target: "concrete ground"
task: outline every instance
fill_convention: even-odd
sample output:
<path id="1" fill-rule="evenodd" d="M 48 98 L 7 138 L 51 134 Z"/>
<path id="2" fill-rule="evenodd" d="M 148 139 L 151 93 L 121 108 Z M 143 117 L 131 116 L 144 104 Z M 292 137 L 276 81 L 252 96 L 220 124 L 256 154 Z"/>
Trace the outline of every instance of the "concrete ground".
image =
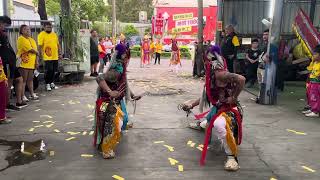
<path id="1" fill-rule="evenodd" d="M 306 118 L 298 112 L 298 108 L 294 111 L 283 104 L 276 106 L 263 106 L 255 104 L 253 100 L 254 96 L 246 92 L 242 93 L 240 99 L 245 110 L 243 143 L 240 147 L 239 158 L 241 169 L 237 172 L 227 172 L 223 170 L 225 157 L 216 138 L 208 151 L 206 166 L 199 166 L 200 152 L 196 147 L 203 143 L 204 133 L 187 128 L 188 123 L 192 121 L 192 117 L 186 118 L 185 113 L 177 110 L 177 105 L 187 100 L 199 97 L 203 81 L 191 79 L 191 61 L 184 61 L 182 71 L 177 75 L 168 71 L 168 61 L 163 60 L 161 65 L 152 65 L 148 68 L 140 69 L 138 59 L 133 59 L 130 63 L 128 77 L 131 87 L 136 94 L 148 93 L 137 105 L 136 115 L 132 115 L 133 109 L 132 104 L 128 103 L 128 110 L 135 126 L 123 134 L 122 139 L 116 150 L 117 157 L 112 160 L 104 160 L 101 156 L 92 146 L 92 135 L 91 137 L 93 107 L 95 100 L 95 90 L 97 85 L 94 79 L 88 78 L 80 85 L 74 85 L 64 86 L 52 92 L 40 92 L 40 101 L 30 103 L 30 105 L 19 112 L 9 113 L 13 120 L 13 124 L 0 126 L 0 169 L 5 168 L 10 164 L 9 168 L 0 171 L 0 180 L 58 180 L 62 179 L 71 180 L 92 180 L 113 179 L 112 175 L 117 175 L 129 180 L 167 180 L 226 179 L 230 180 L 267 179 L 312 179 L 316 180 L 320 179 L 320 143 L 320 118 Z M 29 142 L 38 140 L 43 139 L 48 150 L 47 156 L 43 158 L 14 156 L 19 150 L 21 141 Z M 172 166 L 167 158 L 177 159 L 178 163 Z M 188 140 L 196 143 L 194 148 L 187 145 Z M 183 165 L 184 172 L 178 172 L 178 165 Z M 175 150 L 171 152 L 164 145 L 172 146 Z M 83 154 L 94 155 L 89 157 L 82 157 Z M 69 141 L 65 140 L 71 137 L 76 137 Z M 157 141 L 163 141 L 163 143 L 153 143 Z"/>

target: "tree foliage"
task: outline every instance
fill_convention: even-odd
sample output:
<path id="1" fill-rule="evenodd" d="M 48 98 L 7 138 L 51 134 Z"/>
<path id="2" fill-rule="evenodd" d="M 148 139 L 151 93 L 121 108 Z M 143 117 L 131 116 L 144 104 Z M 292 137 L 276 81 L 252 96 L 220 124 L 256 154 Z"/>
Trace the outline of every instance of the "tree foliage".
<path id="1" fill-rule="evenodd" d="M 104 17 L 108 16 L 111 12 L 111 6 L 109 6 L 103 1 L 105 0 L 72 0 L 72 12 L 76 15 L 81 19 L 84 19 L 92 21 L 103 20 Z M 46 6 L 47 14 L 50 16 L 59 15 L 61 11 L 60 2 L 62 0 L 46 0 Z M 38 0 L 33 0 L 33 1 L 36 7 L 38 4 Z"/>
<path id="2" fill-rule="evenodd" d="M 153 14 L 153 11 L 152 0 L 116 0 L 116 5 L 117 19 L 122 22 L 135 22 L 139 21 L 139 12 L 142 11 L 146 11 L 148 16 L 149 21 L 150 20 Z M 108 4 L 112 4 L 112 0 L 108 0 Z M 113 14 L 108 15 L 111 17 L 112 15 Z"/>
<path id="3" fill-rule="evenodd" d="M 127 37 L 129 37 L 134 36 L 139 34 L 139 31 L 132 25 L 127 25 L 124 27 L 123 34 Z"/>

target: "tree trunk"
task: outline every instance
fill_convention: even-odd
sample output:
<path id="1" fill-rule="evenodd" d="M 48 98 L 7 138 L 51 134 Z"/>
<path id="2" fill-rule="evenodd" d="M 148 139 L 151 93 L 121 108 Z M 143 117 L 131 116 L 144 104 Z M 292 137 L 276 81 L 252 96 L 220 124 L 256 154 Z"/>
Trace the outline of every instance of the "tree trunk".
<path id="1" fill-rule="evenodd" d="M 114 39 L 116 36 L 117 31 L 116 24 L 116 0 L 112 0 L 112 35 Z"/>
<path id="2" fill-rule="evenodd" d="M 45 0 L 38 0 L 38 13 L 40 17 L 41 20 L 48 20 L 46 9 L 46 7 Z"/>

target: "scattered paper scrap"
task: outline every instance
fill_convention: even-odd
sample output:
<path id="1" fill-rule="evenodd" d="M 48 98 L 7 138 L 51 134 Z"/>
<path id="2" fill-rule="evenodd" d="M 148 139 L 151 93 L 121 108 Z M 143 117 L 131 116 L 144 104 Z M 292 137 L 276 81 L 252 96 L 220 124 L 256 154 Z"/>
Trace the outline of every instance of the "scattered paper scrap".
<path id="1" fill-rule="evenodd" d="M 60 130 L 56 129 L 54 129 L 54 132 L 59 133 L 60 133 Z"/>
<path id="2" fill-rule="evenodd" d="M 172 166 L 176 165 L 176 164 L 180 162 L 172 158 L 168 158 L 169 161 Z"/>
<path id="3" fill-rule="evenodd" d="M 34 126 L 34 128 L 37 128 L 45 126 L 43 125 L 37 125 L 39 126 Z"/>
<path id="4" fill-rule="evenodd" d="M 313 173 L 316 172 L 315 170 L 311 169 L 311 168 L 306 166 L 302 166 L 302 168 L 308 171 Z"/>
<path id="5" fill-rule="evenodd" d="M 45 126 L 48 128 L 50 128 L 55 124 L 50 124 Z"/>
<path id="6" fill-rule="evenodd" d="M 46 121 L 42 123 L 44 124 L 51 123 L 56 123 L 52 121 Z"/>
<path id="7" fill-rule="evenodd" d="M 52 102 L 57 102 L 61 100 L 59 100 L 52 100 Z"/>
<path id="8" fill-rule="evenodd" d="M 183 172 L 184 170 L 183 165 L 178 165 L 178 168 L 179 172 Z"/>
<path id="9" fill-rule="evenodd" d="M 50 151 L 49 154 L 50 156 L 54 156 L 55 154 L 55 152 L 54 151 Z"/>
<path id="10" fill-rule="evenodd" d="M 67 132 L 69 135 L 76 135 L 81 133 L 79 132 L 69 132 L 71 131 Z"/>
<path id="11" fill-rule="evenodd" d="M 93 118 L 94 116 L 93 115 L 89 115 L 89 116 L 86 117 L 88 118 Z"/>
<path id="12" fill-rule="evenodd" d="M 192 143 L 191 142 L 190 147 L 195 147 L 196 143 Z"/>
<path id="13" fill-rule="evenodd" d="M 155 141 L 154 144 L 159 144 L 164 143 L 164 141 Z"/>
<path id="14" fill-rule="evenodd" d="M 40 121 L 31 121 L 34 123 L 40 123 Z"/>
<path id="15" fill-rule="evenodd" d="M 65 106 L 65 104 L 60 104 L 63 106 Z"/>
<path id="16" fill-rule="evenodd" d="M 79 101 L 78 101 L 74 101 L 78 104 L 82 103 Z"/>
<path id="17" fill-rule="evenodd" d="M 187 145 L 191 145 L 193 143 L 190 139 L 187 143 Z"/>
<path id="18" fill-rule="evenodd" d="M 203 148 L 199 147 L 197 147 L 198 150 L 203 151 Z"/>
<path id="19" fill-rule="evenodd" d="M 204 146 L 205 145 L 201 144 L 197 146 L 203 148 Z"/>
<path id="20" fill-rule="evenodd" d="M 35 109 L 37 110 L 33 110 L 36 112 L 40 111 L 42 109 Z"/>
<path id="21" fill-rule="evenodd" d="M 308 135 L 306 133 L 293 130 L 289 129 L 286 130 L 289 132 L 290 132 L 300 135 Z"/>
<path id="22" fill-rule="evenodd" d="M 85 131 L 81 134 L 84 135 L 88 134 L 87 133 L 87 131 Z"/>
<path id="23" fill-rule="evenodd" d="M 67 125 L 76 123 L 74 122 L 69 122 L 67 123 L 65 124 Z"/>
<path id="24" fill-rule="evenodd" d="M 92 158 L 94 156 L 90 154 L 81 154 L 81 157 L 88 158 Z"/>
<path id="25" fill-rule="evenodd" d="M 270 180 L 278 180 L 275 178 L 271 177 Z"/>
<path id="26" fill-rule="evenodd" d="M 168 148 L 169 151 L 172 152 L 174 151 L 174 147 L 168 145 L 164 145 L 164 147 Z"/>
<path id="27" fill-rule="evenodd" d="M 94 133 L 94 131 L 90 131 L 89 135 L 93 135 Z"/>
<path id="28" fill-rule="evenodd" d="M 94 121 L 94 118 L 90 118 L 92 119 L 89 119 L 89 121 Z"/>
<path id="29" fill-rule="evenodd" d="M 114 175 L 111 177 L 117 180 L 126 180 L 122 177 L 117 175 Z"/>
<path id="30" fill-rule="evenodd" d="M 94 109 L 94 106 L 90 104 L 87 104 L 87 107 L 90 109 Z"/>
<path id="31" fill-rule="evenodd" d="M 73 101 L 71 99 L 68 103 L 71 105 L 77 104 Z"/>
<path id="32" fill-rule="evenodd" d="M 52 119 L 53 117 L 49 115 L 40 115 L 40 118 L 47 118 Z"/>
<path id="33" fill-rule="evenodd" d="M 76 139 L 76 137 L 71 137 L 64 140 L 69 141 Z"/>
<path id="34" fill-rule="evenodd" d="M 30 127 L 29 132 L 33 132 L 35 129 L 36 128 L 31 128 Z"/>

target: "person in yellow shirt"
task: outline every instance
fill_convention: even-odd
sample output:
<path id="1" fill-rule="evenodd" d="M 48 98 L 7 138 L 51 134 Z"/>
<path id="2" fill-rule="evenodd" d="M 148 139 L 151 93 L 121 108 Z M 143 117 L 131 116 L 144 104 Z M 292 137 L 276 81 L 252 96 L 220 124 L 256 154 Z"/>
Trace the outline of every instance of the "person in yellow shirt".
<path id="1" fill-rule="evenodd" d="M 156 66 L 157 60 L 159 65 L 160 65 L 160 59 L 162 51 L 163 46 L 162 45 L 160 41 L 160 39 L 157 39 L 155 44 L 154 46 L 154 50 L 156 55 L 155 59 L 155 63 L 154 63 Z"/>
<path id="2" fill-rule="evenodd" d="M 320 111 L 320 45 L 319 45 L 315 47 L 313 54 L 313 62 L 311 67 L 310 65 L 310 69 L 311 71 L 309 77 L 310 82 L 309 85 L 307 93 L 308 101 L 309 107 L 310 105 L 310 110 L 303 112 L 307 117 L 319 117 Z"/>
<path id="3" fill-rule="evenodd" d="M 37 47 L 35 40 L 31 37 L 31 33 L 30 28 L 26 25 L 22 25 L 20 28 L 20 36 L 18 37 L 17 44 L 17 56 L 21 61 L 19 65 L 18 65 L 21 76 L 22 74 L 23 82 L 23 97 L 24 95 L 25 86 L 27 85 L 30 93 L 31 95 L 31 100 L 36 100 L 40 98 L 34 93 L 33 88 L 33 83 L 34 71 L 37 67 L 38 66 L 37 57 L 38 54 Z"/>
<path id="4" fill-rule="evenodd" d="M 44 60 L 45 64 L 45 75 L 46 89 L 47 91 L 51 91 L 53 89 L 57 89 L 57 88 L 54 83 L 55 78 L 58 71 L 58 60 L 61 59 L 59 43 L 58 37 L 56 33 L 52 32 L 52 24 L 50 23 L 45 23 L 44 27 L 44 31 L 41 32 L 38 36 L 38 42 L 40 54 L 40 58 Z"/>
<path id="5" fill-rule="evenodd" d="M 0 125 L 3 124 L 7 124 L 11 123 L 11 120 L 7 119 L 5 112 L 6 107 L 7 103 L 7 92 L 8 82 L 5 74 L 4 69 L 3 63 L 1 57 L 0 58 L 0 95 L 1 93 L 0 100 Z"/>

